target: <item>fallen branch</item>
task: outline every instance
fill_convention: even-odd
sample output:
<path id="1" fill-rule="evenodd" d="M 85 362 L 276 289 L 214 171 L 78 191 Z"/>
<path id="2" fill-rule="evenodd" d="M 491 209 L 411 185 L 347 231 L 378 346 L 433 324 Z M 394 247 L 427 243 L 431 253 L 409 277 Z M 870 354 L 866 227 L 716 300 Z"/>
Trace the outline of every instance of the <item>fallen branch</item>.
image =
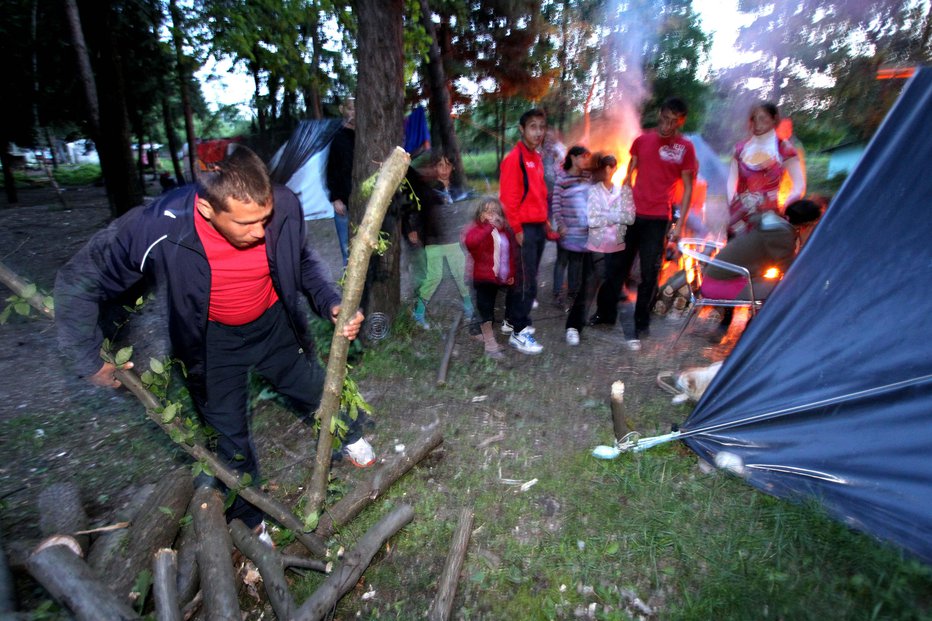
<path id="1" fill-rule="evenodd" d="M 229 620 L 241 618 L 237 590 L 232 562 L 232 544 L 224 516 L 223 500 L 217 490 L 203 485 L 195 493 L 196 502 L 192 516 L 198 540 L 198 564 L 205 609 L 209 620 Z"/>
<path id="2" fill-rule="evenodd" d="M 58 602 L 73 612 L 77 621 L 118 621 L 138 619 L 137 615 L 103 583 L 88 565 L 68 545 L 52 545 L 45 547 L 41 545 L 31 554 L 26 563 L 27 570 Z"/>
<path id="3" fill-rule="evenodd" d="M 50 319 L 54 319 L 54 311 L 46 305 L 44 297 L 37 292 L 34 292 L 30 295 L 24 295 L 28 290 L 30 286 L 27 282 L 23 280 L 14 272 L 0 262 L 0 282 L 2 282 L 16 294 L 24 299 L 44 316 Z"/>
<path id="4" fill-rule="evenodd" d="M 318 515 L 325 501 L 329 477 L 333 438 L 330 430 L 332 418 L 339 412 L 344 381 L 346 374 L 346 360 L 350 342 L 342 333 L 344 325 L 354 317 L 361 300 L 370 257 L 378 245 L 380 228 L 393 195 L 407 172 L 410 156 L 402 149 L 397 146 L 382 166 L 361 223 L 353 240 L 344 280 L 341 307 L 336 323 L 328 361 L 321 402 L 318 412 L 320 425 L 315 462 L 311 480 L 303 497 L 305 501 L 305 516 Z"/>
<path id="5" fill-rule="evenodd" d="M 447 335 L 444 351 L 438 372 L 437 381 L 437 385 L 445 385 L 450 361 L 454 347 L 457 333 L 459 326 L 464 316 L 463 311 L 459 311 L 455 318 Z"/>
<path id="6" fill-rule="evenodd" d="M 177 560 L 175 551 L 168 548 L 162 548 L 155 553 L 153 564 L 153 594 L 157 621 L 181 621 L 182 617 L 179 605 L 177 586 Z"/>
<path id="7" fill-rule="evenodd" d="M 369 479 L 361 483 L 322 515 L 315 533 L 322 538 L 327 539 L 340 527 L 346 524 L 377 498 L 389 487 L 441 443 L 443 439 L 439 425 L 435 423 L 414 443 L 404 451 L 373 471 Z"/>
<path id="8" fill-rule="evenodd" d="M 128 533 L 127 529 L 102 534 L 93 541 L 87 556 L 87 561 L 91 568 L 100 573 L 124 547 Z M 141 487 L 121 509 L 116 514 L 116 519 L 131 522 L 136 518 L 148 499 L 154 492 L 157 487 L 153 484 L 148 484 Z"/>
<path id="9" fill-rule="evenodd" d="M 342 597 L 357 584 L 359 579 L 383 544 L 414 518 L 414 512 L 410 506 L 402 504 L 398 506 L 376 524 L 360 539 L 355 547 L 345 556 L 343 561 L 304 604 L 295 612 L 294 621 L 316 621 L 325 617 Z"/>
<path id="10" fill-rule="evenodd" d="M 192 519 L 188 520 L 181 527 L 174 546 L 176 553 L 176 590 L 179 603 L 183 606 L 191 602 L 197 594 L 200 586 L 197 559 L 197 539 Z M 195 509 L 195 499 L 193 495 L 186 514 L 192 516 Z"/>
<path id="11" fill-rule="evenodd" d="M 256 565 L 262 578 L 263 585 L 276 617 L 281 620 L 290 619 L 295 608 L 295 602 L 290 593 L 281 556 L 278 552 L 263 542 L 240 520 L 234 520 L 229 524 L 230 532 L 234 545 L 249 559 Z"/>
<path id="12" fill-rule="evenodd" d="M 445 621 L 450 618 L 456 592 L 457 584 L 468 547 L 471 533 L 474 515 L 471 509 L 465 508 L 461 512 L 451 548 L 439 581 L 437 593 L 428 612 L 428 620 L 433 621 Z"/>

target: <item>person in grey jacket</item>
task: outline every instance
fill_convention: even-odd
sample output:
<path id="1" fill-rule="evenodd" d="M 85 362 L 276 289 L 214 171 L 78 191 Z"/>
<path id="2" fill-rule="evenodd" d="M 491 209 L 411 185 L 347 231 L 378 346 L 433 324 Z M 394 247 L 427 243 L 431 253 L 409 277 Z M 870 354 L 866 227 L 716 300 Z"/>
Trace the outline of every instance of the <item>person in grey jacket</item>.
<path id="1" fill-rule="evenodd" d="M 231 468 L 260 480 L 248 425 L 248 373 L 253 369 L 298 406 L 302 414 L 311 415 L 320 404 L 324 374 L 306 330 L 307 319 L 298 302 L 303 295 L 316 313 L 334 322 L 339 313 L 341 297 L 320 257 L 305 244 L 305 225 L 298 200 L 289 189 L 271 184 L 264 163 L 250 150 L 239 146 L 224 160 L 199 177 L 198 184 L 171 191 L 149 205 L 135 208 L 98 233 L 58 272 L 55 288 L 56 320 L 60 345 L 79 375 L 101 387 L 118 387 L 114 364 L 100 361 L 99 353 L 103 338 L 99 320 L 103 307 L 145 277 L 165 286 L 168 326 L 174 356 L 184 364 L 190 394 L 202 421 L 217 431 L 217 453 Z M 371 448 L 358 432 L 347 437 L 344 452 L 359 466 L 375 463 Z M 227 512 L 228 519 L 240 518 L 251 528 L 261 523 L 263 514 L 238 496 Z M 349 340 L 357 336 L 363 317 L 359 311 L 342 331 Z"/>

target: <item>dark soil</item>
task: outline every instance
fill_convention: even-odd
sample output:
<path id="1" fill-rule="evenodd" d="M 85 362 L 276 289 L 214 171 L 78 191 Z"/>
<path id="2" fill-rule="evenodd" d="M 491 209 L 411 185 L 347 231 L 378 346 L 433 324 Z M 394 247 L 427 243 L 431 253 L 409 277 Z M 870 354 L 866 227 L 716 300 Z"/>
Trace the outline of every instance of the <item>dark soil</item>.
<path id="1" fill-rule="evenodd" d="M 494 369 L 486 375 L 464 374 L 463 369 L 482 355 L 481 345 L 469 338 L 465 328 L 458 330 L 447 385 L 433 391 L 437 368 L 426 362 L 423 369 L 411 369 L 410 389 L 400 386 L 397 377 L 365 379 L 359 387 L 376 410 L 372 443 L 381 455 L 392 453 L 396 443 L 414 438 L 422 427 L 439 418 L 445 427 L 444 459 L 449 469 L 482 467 L 482 448 L 494 442 L 531 459 L 546 460 L 550 452 L 585 451 L 610 441 L 612 428 L 608 405 L 609 388 L 616 379 L 626 381 L 626 405 L 632 425 L 645 434 L 666 433 L 689 409 L 669 405 L 669 396 L 655 386 L 658 371 L 708 364 L 724 357 L 741 326 L 736 322 L 728 342 L 712 347 L 704 336 L 710 324 L 698 319 L 675 350 L 672 345 L 683 320 L 657 317 L 652 325 L 652 335 L 638 354 L 626 351 L 621 327 L 585 329 L 580 347 L 569 347 L 564 341 L 564 311 L 551 303 L 554 245 L 549 243 L 541 269 L 540 307 L 533 313 L 538 339 L 546 348 L 540 356 L 525 356 L 509 348 L 500 368 L 517 371 L 526 383 L 501 387 Z M 5 550 L 15 567 L 39 537 L 35 500 L 41 488 L 67 479 L 79 483 L 93 523 L 106 524 L 112 513 L 138 486 L 155 481 L 174 467 L 191 462 L 145 417 L 138 402 L 128 392 L 96 389 L 69 375 L 59 358 L 52 323 L 41 319 L 14 317 L 0 327 L 0 503 L 0 529 Z M 111 220 L 102 188 L 67 189 L 68 209 L 64 209 L 47 189 L 20 189 L 20 206 L 0 205 L 0 262 L 49 293 L 57 270 L 93 234 Z M 292 465 L 306 461 L 312 446 L 311 432 L 290 418 L 261 423 L 256 429 L 271 493 L 292 494 L 302 482 L 294 479 Z M 157 311 L 148 308 L 132 321 L 121 337 L 137 349 L 133 360 L 146 361 L 150 355 L 163 355 L 167 348 Z M 436 330 L 447 330 L 459 305 L 455 287 L 446 278 L 428 311 Z M 338 274 L 340 258 L 331 220 L 310 222 L 310 239 Z M 438 360 L 443 345 L 437 333 L 414 339 L 426 360 Z M 23 598 L 29 602 L 37 587 L 20 577 Z M 440 480 L 436 484 L 448 487 L 451 498 L 456 497 L 456 482 Z M 406 275 L 402 283 L 402 297 L 411 299 Z M 542 499 L 557 507 L 571 499 Z M 544 395 L 547 408 L 530 407 Z M 354 475 L 343 466 L 339 474 L 351 480 Z M 559 510 L 554 512 L 552 528 L 559 528 Z M 624 303 L 621 313 L 632 313 L 632 304 Z"/>

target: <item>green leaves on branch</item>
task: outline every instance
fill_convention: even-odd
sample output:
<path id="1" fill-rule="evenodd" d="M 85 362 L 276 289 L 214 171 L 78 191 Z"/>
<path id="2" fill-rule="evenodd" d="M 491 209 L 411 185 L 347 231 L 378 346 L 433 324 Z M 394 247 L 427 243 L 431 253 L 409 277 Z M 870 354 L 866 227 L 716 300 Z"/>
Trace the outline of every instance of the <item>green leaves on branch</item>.
<path id="1" fill-rule="evenodd" d="M 37 287 L 34 283 L 30 283 L 23 288 L 21 294 L 14 294 L 6 298 L 7 304 L 0 313 L 0 324 L 5 324 L 13 313 L 23 317 L 31 317 L 33 309 L 31 301 L 34 297 L 40 293 Z M 50 310 L 54 310 L 54 300 L 52 296 L 43 294 L 42 303 L 44 307 Z"/>

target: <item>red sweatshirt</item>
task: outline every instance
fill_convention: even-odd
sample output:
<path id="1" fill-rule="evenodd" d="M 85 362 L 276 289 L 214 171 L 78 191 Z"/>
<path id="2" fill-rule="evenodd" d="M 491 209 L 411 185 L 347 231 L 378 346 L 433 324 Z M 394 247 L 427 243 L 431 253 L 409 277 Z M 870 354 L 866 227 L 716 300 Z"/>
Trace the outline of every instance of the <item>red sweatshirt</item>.
<path id="1" fill-rule="evenodd" d="M 500 178 L 500 199 L 503 205 L 505 215 L 513 231 L 516 235 L 522 232 L 524 224 L 544 224 L 547 220 L 547 196 L 542 159 L 538 153 L 527 148 L 523 141 L 519 142 L 502 162 Z M 524 177 L 520 164 L 522 157 L 527 175 L 527 194 L 525 195 Z"/>

